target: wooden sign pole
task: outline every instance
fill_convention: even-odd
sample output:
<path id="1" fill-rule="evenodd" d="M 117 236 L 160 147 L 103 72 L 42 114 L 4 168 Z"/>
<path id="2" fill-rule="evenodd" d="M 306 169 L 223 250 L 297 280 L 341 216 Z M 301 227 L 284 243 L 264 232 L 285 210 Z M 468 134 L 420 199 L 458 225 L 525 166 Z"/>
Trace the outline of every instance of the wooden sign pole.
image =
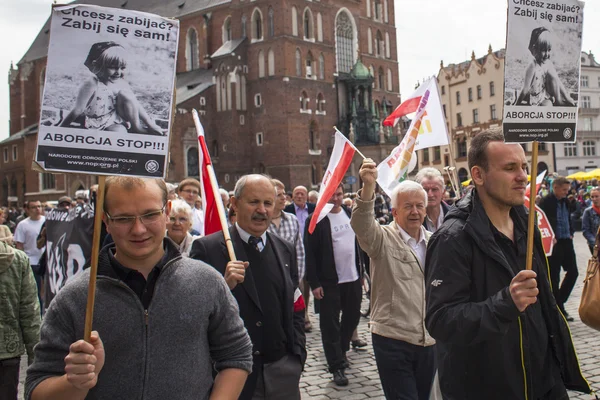
<path id="1" fill-rule="evenodd" d="M 100 244 L 102 217 L 104 205 L 105 191 L 105 182 L 106 176 L 102 175 L 98 177 L 98 187 L 95 207 L 93 236 L 91 258 L 91 264 L 88 291 L 84 332 L 84 340 L 89 343 L 92 330 L 92 326 L 94 309 L 98 263 Z"/>
<path id="2" fill-rule="evenodd" d="M 536 182 L 538 171 L 537 173 L 538 153 L 538 141 L 532 141 L 532 156 L 530 176 L 529 212 L 528 225 L 526 270 L 532 270 L 533 255 L 533 251 L 536 221 L 535 199 L 537 195 L 537 182 Z"/>

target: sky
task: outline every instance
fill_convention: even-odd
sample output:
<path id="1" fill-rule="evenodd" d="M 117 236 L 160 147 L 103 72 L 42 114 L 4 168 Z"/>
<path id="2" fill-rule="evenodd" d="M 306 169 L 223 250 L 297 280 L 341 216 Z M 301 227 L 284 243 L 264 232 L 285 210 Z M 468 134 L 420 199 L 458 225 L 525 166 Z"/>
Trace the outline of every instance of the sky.
<path id="1" fill-rule="evenodd" d="M 445 65 L 452 63 L 459 63 L 469 59 L 473 50 L 478 58 L 486 54 L 489 44 L 495 50 L 505 47 L 506 33 L 507 0 L 459 0 L 451 2 L 444 0 L 394 0 L 401 96 L 405 98 L 412 93 L 417 82 L 437 74 L 441 59 Z M 0 70 L 7 75 L 12 61 L 16 64 L 26 52 L 48 17 L 53 0 L 0 0 L 0 38 L 2 38 L 2 50 L 0 54 Z M 595 52 L 600 60 L 600 1 L 587 1 L 584 14 L 583 50 Z M 0 141 L 8 136 L 9 104 L 8 81 L 6 77 L 4 83 L 0 85 Z"/>

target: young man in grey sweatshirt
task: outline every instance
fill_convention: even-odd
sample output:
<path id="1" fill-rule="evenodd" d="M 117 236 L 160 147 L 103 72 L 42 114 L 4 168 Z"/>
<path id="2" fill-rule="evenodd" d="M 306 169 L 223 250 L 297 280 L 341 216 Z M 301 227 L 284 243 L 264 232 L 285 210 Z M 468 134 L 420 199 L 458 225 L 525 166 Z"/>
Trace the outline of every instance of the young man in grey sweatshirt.
<path id="1" fill-rule="evenodd" d="M 208 265 L 188 258 L 183 259 L 172 242 L 164 236 L 170 207 L 167 198 L 168 192 L 164 181 L 124 177 L 109 177 L 106 182 L 106 194 L 103 220 L 115 243 L 105 247 L 99 255 L 96 301 L 91 339 L 89 343 L 79 339 L 83 337 L 89 269 L 65 285 L 52 302 L 42 324 L 40 342 L 35 349 L 35 361 L 27 372 L 26 399 L 192 399 L 238 399 L 252 365 L 251 342 L 240 317 L 237 304 L 221 275 Z"/>

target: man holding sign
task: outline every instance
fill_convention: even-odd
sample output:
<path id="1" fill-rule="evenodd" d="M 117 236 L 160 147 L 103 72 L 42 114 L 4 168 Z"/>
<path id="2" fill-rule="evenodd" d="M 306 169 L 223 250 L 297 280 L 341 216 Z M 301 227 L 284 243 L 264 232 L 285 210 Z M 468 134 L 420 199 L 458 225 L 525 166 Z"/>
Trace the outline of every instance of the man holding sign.
<path id="1" fill-rule="evenodd" d="M 429 241 L 425 267 L 427 298 L 426 326 L 430 334 L 436 339 L 441 388 L 445 399 L 568 399 L 566 388 L 588 393 L 592 390 L 581 374 L 567 324 L 560 314 L 551 292 L 544 252 L 539 234 L 536 229 L 532 270 L 526 270 L 527 215 L 524 196 L 527 184 L 527 160 L 520 144 L 506 144 L 501 129 L 492 129 L 474 136 L 468 155 L 468 162 L 475 187 L 449 211 L 442 226 Z"/>
<path id="2" fill-rule="evenodd" d="M 114 246 L 105 246 L 99 255 L 94 330 L 89 342 L 75 339 L 83 337 L 89 276 L 89 269 L 70 280 L 53 300 L 45 316 L 33 364 L 29 369 L 25 388 L 27 399 L 81 399 L 86 398 L 119 399 L 207 399 L 211 397 L 237 400 L 252 365 L 251 342 L 239 316 L 238 306 L 221 275 L 208 265 L 183 257 L 165 234 L 170 207 L 166 185 L 162 179 L 158 180 L 111 176 L 106 181 L 106 194 L 103 220 L 114 240 Z"/>

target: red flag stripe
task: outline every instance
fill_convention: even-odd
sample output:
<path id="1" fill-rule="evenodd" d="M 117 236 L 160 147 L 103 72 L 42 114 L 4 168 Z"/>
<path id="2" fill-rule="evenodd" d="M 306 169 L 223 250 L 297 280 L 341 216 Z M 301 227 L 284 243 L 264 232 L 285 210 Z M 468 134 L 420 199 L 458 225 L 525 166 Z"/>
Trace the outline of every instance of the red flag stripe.
<path id="1" fill-rule="evenodd" d="M 400 118 L 403 116 L 417 111 L 419 105 L 421 100 L 421 96 L 417 96 L 419 97 L 414 97 L 407 100 L 400 104 L 383 122 L 384 126 L 393 126 L 396 119 Z"/>
<path id="2" fill-rule="evenodd" d="M 204 236 L 221 230 L 220 220 L 217 208 L 215 193 L 213 193 L 207 166 L 211 164 L 210 156 L 205 141 L 205 137 L 199 134 L 198 138 L 202 155 L 201 174 L 202 196 L 204 210 Z"/>
<path id="3" fill-rule="evenodd" d="M 348 143 L 344 143 L 344 148 L 339 161 L 330 179 L 329 177 L 327 188 L 320 196 L 314 211 L 308 230 L 310 234 L 312 234 L 316 226 L 318 218 L 324 206 L 329 200 L 342 180 L 352 161 L 355 151 L 353 147 Z"/>

